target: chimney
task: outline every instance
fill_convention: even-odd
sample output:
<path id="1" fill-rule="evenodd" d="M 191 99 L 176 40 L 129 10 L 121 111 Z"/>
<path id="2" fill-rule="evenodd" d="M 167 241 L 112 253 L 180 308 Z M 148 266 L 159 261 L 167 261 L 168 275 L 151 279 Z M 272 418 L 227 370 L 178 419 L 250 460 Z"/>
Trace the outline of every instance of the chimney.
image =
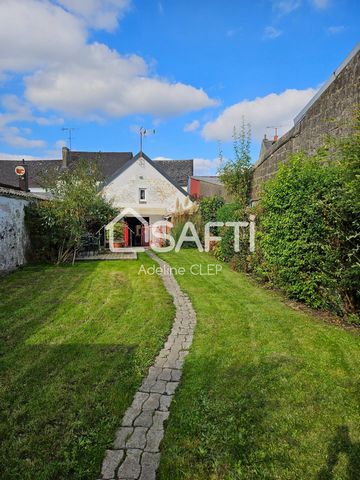
<path id="1" fill-rule="evenodd" d="M 23 158 L 22 163 L 23 168 L 24 166 L 24 174 L 20 175 L 19 178 L 19 189 L 26 192 L 29 191 L 28 186 L 28 172 L 26 167 L 25 166 L 25 161 Z"/>
<path id="2" fill-rule="evenodd" d="M 69 148 L 65 147 L 62 147 L 62 168 L 67 168 L 69 164 L 70 156 L 70 152 Z"/>

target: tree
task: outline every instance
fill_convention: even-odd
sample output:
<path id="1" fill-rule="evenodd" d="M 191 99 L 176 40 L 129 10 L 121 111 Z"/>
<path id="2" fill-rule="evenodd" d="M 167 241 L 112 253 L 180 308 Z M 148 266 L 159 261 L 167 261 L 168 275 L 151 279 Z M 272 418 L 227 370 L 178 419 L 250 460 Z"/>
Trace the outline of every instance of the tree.
<path id="1" fill-rule="evenodd" d="M 112 205 L 99 192 L 101 177 L 96 161 L 86 161 L 80 160 L 70 168 L 58 171 L 53 170 L 44 173 L 40 181 L 51 196 L 50 200 L 31 203 L 27 209 L 26 216 L 33 248 L 36 252 L 38 257 L 58 263 L 66 262 L 74 258 L 81 245 L 82 237 L 95 234 L 101 226 L 107 223 L 117 214 Z"/>
<path id="2" fill-rule="evenodd" d="M 251 164 L 250 148 L 251 142 L 251 130 L 249 124 L 245 124 L 245 120 L 243 118 L 239 133 L 234 126 L 233 137 L 233 142 L 234 158 L 226 161 L 222 163 L 218 171 L 220 178 L 224 185 L 229 195 L 231 195 L 236 203 L 238 203 L 244 207 L 249 204 L 250 199 L 251 177 L 252 173 Z M 220 151 L 220 158 L 223 160 L 222 152 Z"/>

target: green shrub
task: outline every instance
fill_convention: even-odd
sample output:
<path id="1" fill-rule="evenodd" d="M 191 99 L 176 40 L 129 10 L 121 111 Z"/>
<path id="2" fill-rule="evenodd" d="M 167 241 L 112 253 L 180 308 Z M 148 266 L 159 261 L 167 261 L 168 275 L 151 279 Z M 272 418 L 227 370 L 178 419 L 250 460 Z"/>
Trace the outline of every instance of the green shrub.
<path id="1" fill-rule="evenodd" d="M 359 188 L 360 170 L 359 137 L 353 136 L 351 140 L 333 142 L 312 157 L 308 157 L 303 154 L 297 154 L 281 167 L 276 177 L 265 184 L 264 193 L 261 202 L 262 211 L 258 225 L 257 246 L 260 250 L 256 271 L 282 289 L 291 297 L 302 301 L 315 308 L 329 308 L 338 312 L 355 313 L 359 306 L 359 280 L 360 276 L 358 252 L 359 248 Z"/>
<path id="2" fill-rule="evenodd" d="M 249 232 L 247 228 L 245 229 L 240 228 L 240 251 L 235 253 L 234 246 L 234 228 L 225 226 L 220 229 L 219 235 L 223 238 L 221 240 L 214 249 L 214 253 L 217 259 L 227 262 L 230 262 L 233 258 L 232 267 L 235 269 L 247 270 L 246 261 L 249 254 Z M 217 221 L 225 223 L 227 222 L 248 221 L 249 209 L 237 203 L 232 203 L 230 204 L 225 204 L 218 210 Z M 241 263 L 244 267 L 239 267 Z"/>
<path id="3" fill-rule="evenodd" d="M 43 184 L 51 194 L 51 200 L 32 202 L 26 208 L 26 221 L 30 236 L 31 243 L 32 259 L 37 260 L 61 263 L 74 259 L 77 252 L 81 247 L 83 240 L 95 235 L 99 228 L 106 224 L 116 215 L 116 211 L 108 201 L 99 194 L 99 185 L 100 176 L 96 162 L 87 162 L 80 160 L 72 168 L 55 172 L 50 172 L 49 176 L 43 175 Z"/>
<path id="4" fill-rule="evenodd" d="M 206 197 L 202 198 L 199 202 L 199 207 L 201 216 L 204 223 L 217 221 L 218 210 L 224 205 L 224 199 L 219 196 L 215 196 L 211 197 Z"/>

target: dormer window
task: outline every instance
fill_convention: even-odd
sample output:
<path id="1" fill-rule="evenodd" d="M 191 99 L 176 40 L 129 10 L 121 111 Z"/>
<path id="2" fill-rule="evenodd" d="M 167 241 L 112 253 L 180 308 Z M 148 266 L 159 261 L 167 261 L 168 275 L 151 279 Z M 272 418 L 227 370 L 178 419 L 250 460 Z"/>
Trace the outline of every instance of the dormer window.
<path id="1" fill-rule="evenodd" d="M 142 203 L 146 203 L 146 189 L 144 188 L 140 188 L 139 191 L 139 202 Z"/>

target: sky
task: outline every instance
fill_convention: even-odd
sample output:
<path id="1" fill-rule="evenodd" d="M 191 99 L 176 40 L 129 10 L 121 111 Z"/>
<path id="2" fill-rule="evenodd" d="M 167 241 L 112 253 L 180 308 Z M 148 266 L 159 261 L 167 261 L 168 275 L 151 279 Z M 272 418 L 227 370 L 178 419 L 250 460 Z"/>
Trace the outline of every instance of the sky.
<path id="1" fill-rule="evenodd" d="M 231 157 L 233 129 L 240 127 L 243 119 L 252 126 L 252 160 L 256 161 L 261 140 L 265 133 L 271 138 L 274 132 L 270 126 L 279 126 L 281 135 L 291 128 L 294 118 L 360 40 L 360 0 L 59 0 L 0 0 L 0 159 L 61 158 L 61 146 L 68 144 L 68 128 L 73 128 L 72 150 L 99 151 L 131 151 L 135 154 L 139 149 L 139 128 L 155 129 L 155 134 L 144 138 L 144 151 L 152 158 L 184 159 L 195 158 L 195 174 L 215 174 L 219 164 L 219 149 L 227 157 Z"/>

